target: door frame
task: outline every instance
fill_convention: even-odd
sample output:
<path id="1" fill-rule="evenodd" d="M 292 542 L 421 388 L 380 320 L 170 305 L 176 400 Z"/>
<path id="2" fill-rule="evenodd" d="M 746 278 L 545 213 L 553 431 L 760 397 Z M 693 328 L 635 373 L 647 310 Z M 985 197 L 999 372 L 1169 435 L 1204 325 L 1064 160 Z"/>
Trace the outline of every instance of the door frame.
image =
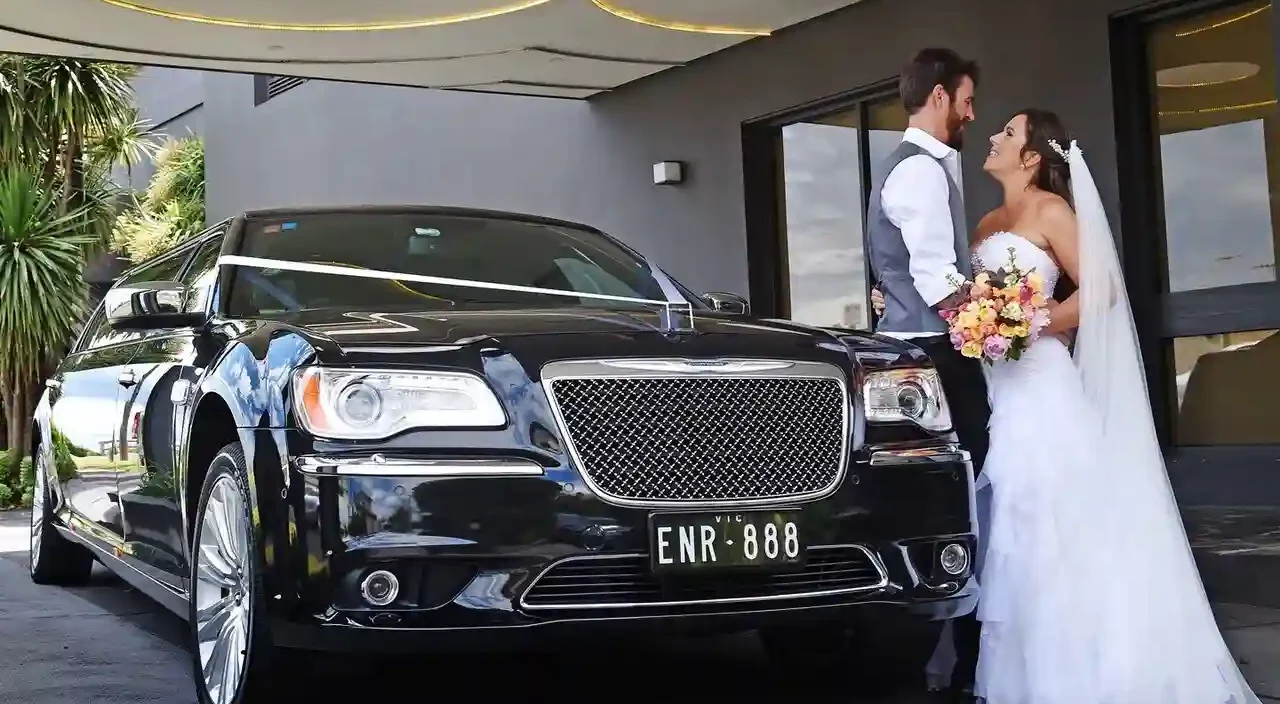
<path id="1" fill-rule="evenodd" d="M 896 94 L 898 81 L 894 78 L 883 80 L 743 122 L 741 128 L 749 295 L 754 313 L 765 318 L 784 318 L 790 315 L 785 202 L 783 191 L 782 127 L 837 113 L 857 110 L 859 118 L 859 152 L 862 162 L 862 205 L 865 216 L 870 196 L 872 167 L 869 160 L 868 105 Z M 867 232 L 864 216 L 862 237 L 865 253 Z M 869 276 L 865 290 L 868 297 L 873 284 Z"/>
<path id="2" fill-rule="evenodd" d="M 1145 33 L 1156 22 L 1243 4 L 1238 0 L 1174 0 L 1144 6 L 1110 16 L 1110 43 L 1120 205 L 1120 243 L 1123 269 L 1134 314 L 1158 436 L 1166 456 L 1167 470 L 1182 506 L 1280 506 L 1280 444 L 1240 446 L 1175 446 L 1173 435 L 1176 401 L 1172 338 L 1264 329 L 1280 329 L 1280 281 L 1171 293 L 1167 293 L 1163 199 L 1158 132 L 1151 111 L 1153 106 Z M 1273 9 L 1273 51 L 1280 66 L 1280 13 Z"/>

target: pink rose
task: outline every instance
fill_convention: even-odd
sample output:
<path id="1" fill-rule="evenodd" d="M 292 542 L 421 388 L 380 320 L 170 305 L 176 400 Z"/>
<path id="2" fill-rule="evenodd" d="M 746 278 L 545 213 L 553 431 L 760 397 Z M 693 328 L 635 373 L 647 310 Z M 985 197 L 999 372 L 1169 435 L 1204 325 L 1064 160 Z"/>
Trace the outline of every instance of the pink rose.
<path id="1" fill-rule="evenodd" d="M 964 336 L 958 332 L 952 332 L 950 335 L 950 340 L 952 345 L 957 349 L 964 345 L 965 340 Z"/>
<path id="2" fill-rule="evenodd" d="M 997 361 L 1004 359 L 1011 345 L 1011 341 L 1007 338 L 1000 335 L 994 335 L 987 338 L 984 343 L 983 352 L 990 360 Z"/>

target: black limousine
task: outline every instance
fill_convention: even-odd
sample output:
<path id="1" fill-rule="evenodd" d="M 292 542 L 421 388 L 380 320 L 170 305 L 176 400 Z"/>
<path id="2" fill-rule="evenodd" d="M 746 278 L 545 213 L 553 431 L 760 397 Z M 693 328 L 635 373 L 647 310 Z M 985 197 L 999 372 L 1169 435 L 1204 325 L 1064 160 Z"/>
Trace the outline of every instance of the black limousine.
<path id="1" fill-rule="evenodd" d="M 397 651 L 521 643 L 659 628 L 759 632 L 779 663 L 814 664 L 857 638 L 857 614 L 874 603 L 937 619 L 973 609 L 977 587 L 969 579 L 974 534 L 971 463 L 952 432 L 947 403 L 928 358 L 908 343 L 862 333 L 753 318 L 738 295 L 693 293 L 623 243 L 584 225 L 524 215 L 435 207 L 359 207 L 246 212 L 119 277 L 48 384 L 35 413 L 36 493 L 32 517 L 31 576 L 39 584 L 71 584 L 85 580 L 95 559 L 190 622 L 196 690 L 205 704 L 239 703 L 279 675 L 280 655 L 298 650 Z M 55 445 L 76 455 L 76 472 L 59 472 Z"/>

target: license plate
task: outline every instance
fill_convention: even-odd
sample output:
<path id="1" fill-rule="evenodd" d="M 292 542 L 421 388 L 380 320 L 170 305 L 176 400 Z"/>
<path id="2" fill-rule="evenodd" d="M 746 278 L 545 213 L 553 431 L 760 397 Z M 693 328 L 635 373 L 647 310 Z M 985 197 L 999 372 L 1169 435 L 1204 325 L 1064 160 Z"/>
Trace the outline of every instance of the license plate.
<path id="1" fill-rule="evenodd" d="M 800 512 L 796 510 L 775 511 L 740 511 L 709 513 L 653 513 L 650 518 L 652 567 L 656 573 L 695 572 L 718 568 L 783 568 L 803 565 L 806 551 L 800 529 Z"/>

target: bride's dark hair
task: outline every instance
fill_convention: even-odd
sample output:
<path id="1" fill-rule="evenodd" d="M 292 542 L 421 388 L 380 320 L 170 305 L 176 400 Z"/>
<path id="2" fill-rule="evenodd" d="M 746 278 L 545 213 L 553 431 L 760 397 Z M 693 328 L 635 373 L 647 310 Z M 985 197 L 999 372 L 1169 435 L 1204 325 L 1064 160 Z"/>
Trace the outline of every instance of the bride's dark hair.
<path id="1" fill-rule="evenodd" d="M 1056 113 L 1041 109 L 1029 108 L 1018 111 L 1015 115 L 1025 116 L 1026 143 L 1023 149 L 1023 157 L 1029 151 L 1037 154 L 1041 157 L 1039 165 L 1031 182 L 1033 186 L 1061 197 L 1074 208 L 1071 192 L 1070 171 L 1066 158 L 1052 147 L 1051 140 L 1056 143 L 1064 150 L 1069 148 L 1071 138 L 1062 121 Z"/>

